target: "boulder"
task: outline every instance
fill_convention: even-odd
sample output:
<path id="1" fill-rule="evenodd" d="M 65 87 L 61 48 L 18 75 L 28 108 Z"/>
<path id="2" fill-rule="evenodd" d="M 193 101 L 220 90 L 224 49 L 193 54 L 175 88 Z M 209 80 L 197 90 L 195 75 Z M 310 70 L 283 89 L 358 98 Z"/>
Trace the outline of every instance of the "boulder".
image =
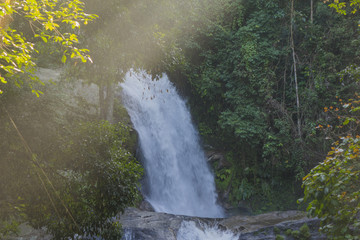
<path id="1" fill-rule="evenodd" d="M 52 238 L 52 236 L 48 234 L 47 234 L 45 229 L 35 229 L 30 226 L 26 223 L 24 223 L 19 226 L 19 233 L 16 235 L 9 236 L 4 240 L 51 240 Z M 1 235 L 0 237 L 1 239 Z"/>
<path id="2" fill-rule="evenodd" d="M 144 211 L 134 208 L 128 208 L 120 218 L 120 222 L 124 230 L 124 239 L 139 240 L 176 240 L 176 234 L 183 220 L 182 216 L 173 215 L 164 213 L 160 213 Z"/>
<path id="3" fill-rule="evenodd" d="M 143 211 L 154 212 L 155 212 L 154 208 L 153 207 L 148 201 L 144 200 L 140 203 L 139 209 Z"/>
<path id="4" fill-rule="evenodd" d="M 230 167 L 231 165 L 232 164 L 227 161 L 225 156 L 224 153 L 220 152 L 212 151 L 207 151 L 206 153 L 207 159 L 209 163 L 217 162 L 217 166 L 216 168 L 217 170 L 221 169 L 225 167 Z"/>

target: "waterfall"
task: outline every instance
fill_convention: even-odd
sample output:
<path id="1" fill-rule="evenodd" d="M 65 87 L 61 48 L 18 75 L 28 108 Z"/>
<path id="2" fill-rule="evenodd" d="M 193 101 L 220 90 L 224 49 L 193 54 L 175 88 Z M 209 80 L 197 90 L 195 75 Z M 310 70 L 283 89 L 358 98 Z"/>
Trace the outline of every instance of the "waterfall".
<path id="1" fill-rule="evenodd" d="M 207 164 L 205 155 L 200 145 L 198 134 L 191 120 L 191 116 L 184 100 L 180 97 L 175 88 L 166 75 L 157 80 L 152 80 L 150 76 L 144 72 L 128 72 L 121 86 L 123 90 L 123 101 L 133 124 L 139 136 L 139 142 L 145 168 L 146 188 L 145 195 L 146 199 L 154 208 L 158 212 L 164 212 L 173 214 L 214 218 L 223 216 L 223 209 L 216 203 L 217 195 L 215 189 L 214 178 Z"/>

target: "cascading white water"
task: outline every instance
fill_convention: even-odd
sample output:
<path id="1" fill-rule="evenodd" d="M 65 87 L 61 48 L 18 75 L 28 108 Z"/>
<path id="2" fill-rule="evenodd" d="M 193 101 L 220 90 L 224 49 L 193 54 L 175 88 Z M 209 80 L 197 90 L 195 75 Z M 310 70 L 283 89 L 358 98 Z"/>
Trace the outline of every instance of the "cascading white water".
<path id="1" fill-rule="evenodd" d="M 191 116 L 184 101 L 178 94 L 175 88 L 166 75 L 157 80 L 151 80 L 151 76 L 143 72 L 139 73 L 129 72 L 121 86 L 123 90 L 123 101 L 133 124 L 139 135 L 140 146 L 144 159 L 144 165 L 146 172 L 147 189 L 146 198 L 157 212 L 163 212 L 182 215 L 205 217 L 220 217 L 224 215 L 223 210 L 216 202 L 217 195 L 215 189 L 214 178 L 207 164 L 204 153 L 199 143 L 198 134 L 191 121 Z"/>
<path id="2" fill-rule="evenodd" d="M 238 240 L 239 238 L 239 234 L 235 234 L 229 231 L 223 231 L 216 226 L 210 227 L 206 225 L 203 225 L 199 228 L 194 221 L 183 221 L 179 230 L 177 234 L 177 240 L 220 240 L 218 239 L 225 240 Z"/>

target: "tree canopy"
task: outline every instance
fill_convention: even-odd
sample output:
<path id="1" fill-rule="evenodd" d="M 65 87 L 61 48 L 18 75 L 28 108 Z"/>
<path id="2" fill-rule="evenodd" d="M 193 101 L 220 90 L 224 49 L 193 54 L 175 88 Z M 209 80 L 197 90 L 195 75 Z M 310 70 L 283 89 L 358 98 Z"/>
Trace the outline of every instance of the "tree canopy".
<path id="1" fill-rule="evenodd" d="M 41 39 L 43 42 L 54 42 L 59 44 L 63 49 L 63 54 L 62 61 L 65 62 L 67 57 L 76 58 L 80 58 L 83 62 L 91 60 L 87 49 L 79 47 L 78 35 L 76 32 L 82 24 L 86 24 L 96 18 L 96 15 L 88 14 L 83 11 L 84 3 L 78 0 L 20 0 L 2 0 L 0 3 L 0 34 L 1 38 L 0 47 L 0 94 L 3 91 L 1 85 L 6 84 L 11 76 L 12 78 L 16 73 L 33 72 L 36 65 L 33 59 L 33 54 L 37 52 L 35 42 Z M 20 21 L 24 28 L 30 29 L 25 32 L 19 31 L 10 24 L 12 21 Z M 18 86 L 23 85 L 23 79 L 18 79 L 14 78 L 12 83 Z M 39 95 L 40 91 L 33 88 L 33 83 L 31 80 L 28 84 L 36 95 Z M 29 79 L 39 83 L 39 81 L 34 75 Z"/>
<path id="2" fill-rule="evenodd" d="M 226 166 L 215 164 L 218 185 L 224 197 L 236 205 L 248 200 L 254 209 L 268 209 L 296 208 L 296 199 L 302 196 L 301 181 L 308 171 L 318 164 L 325 156 L 331 144 L 327 135 L 340 120 L 323 111 L 325 106 L 332 106 L 336 95 L 341 98 L 351 98 L 358 88 L 357 83 L 346 76 L 342 81 L 338 73 L 359 62 L 359 49 L 357 16 L 353 14 L 343 17 L 322 1 L 294 1 L 294 6 L 288 1 L 239 1 L 225 0 L 221 1 L 203 0 L 191 2 L 193 11 L 184 22 L 179 43 L 185 57 L 185 64 L 180 67 L 182 75 L 188 81 L 178 80 L 185 88 L 184 93 L 188 95 L 194 118 L 206 143 L 225 153 L 228 162 Z M 316 127 L 320 124 L 327 127 L 325 132 Z"/>

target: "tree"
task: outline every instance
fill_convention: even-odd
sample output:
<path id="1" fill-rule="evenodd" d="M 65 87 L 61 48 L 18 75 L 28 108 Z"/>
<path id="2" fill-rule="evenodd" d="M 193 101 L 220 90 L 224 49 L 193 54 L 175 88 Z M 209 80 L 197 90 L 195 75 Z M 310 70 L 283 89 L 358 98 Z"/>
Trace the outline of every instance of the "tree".
<path id="1" fill-rule="evenodd" d="M 291 19 L 290 28 L 290 38 L 292 54 L 293 64 L 294 80 L 295 84 L 296 98 L 296 105 L 297 111 L 296 109 L 297 115 L 297 126 L 299 138 L 301 139 L 302 135 L 301 126 L 301 119 L 300 108 L 299 91 L 298 82 L 297 65 L 295 48 L 294 37 L 294 31 L 293 29 L 294 25 L 295 17 L 294 0 L 292 0 L 291 3 L 291 14 L 290 21 Z"/>
<path id="2" fill-rule="evenodd" d="M 341 115 L 337 114 L 339 117 L 344 119 L 339 127 L 347 129 L 345 132 L 345 136 L 341 137 L 333 143 L 333 147 L 324 161 L 312 169 L 309 174 L 303 178 L 304 198 L 299 201 L 304 202 L 308 205 L 307 210 L 311 216 L 321 218 L 321 231 L 333 239 L 359 239 L 360 233 L 360 186 L 360 145 L 359 126 L 360 118 L 358 112 L 360 109 L 359 102 L 360 104 L 359 96 L 349 102 L 342 104 L 346 111 Z M 328 112 L 328 107 L 324 109 Z"/>
<path id="3" fill-rule="evenodd" d="M 136 143 L 134 132 L 122 124 L 112 124 L 102 121 L 97 121 L 94 115 L 85 110 L 90 105 L 85 103 L 80 106 L 75 106 L 68 103 L 75 99 L 68 88 L 62 89 L 63 85 L 60 83 L 55 86 L 48 85 L 44 87 L 45 94 L 39 98 L 34 97 L 28 85 L 20 89 L 13 85 L 8 85 L 7 91 L 0 96 L 1 102 L 7 109 L 0 107 L 0 154 L 0 238 L 9 231 L 14 231 L 15 222 L 27 222 L 34 228 L 46 227 L 49 233 L 56 239 L 75 238 L 75 234 L 101 236 L 105 239 L 120 239 L 121 231 L 120 226 L 113 218 L 127 206 L 134 205 L 138 198 L 138 183 L 141 176 L 141 167 L 134 158 L 132 149 Z"/>
<path id="4" fill-rule="evenodd" d="M 24 79 L 18 78 L 10 79 L 19 73 L 33 72 L 36 65 L 33 59 L 33 54 L 37 52 L 34 43 L 40 39 L 45 42 L 54 42 L 59 44 L 63 50 L 62 62 L 66 62 L 67 57 L 78 58 L 85 62 L 90 59 L 87 49 L 79 48 L 78 34 L 73 33 L 80 28 L 81 24 L 86 24 L 96 18 L 97 15 L 87 14 L 83 11 L 84 3 L 79 0 L 1 0 L 0 5 L 0 35 L 2 38 L 0 44 L 0 83 L 5 84 L 11 79 L 15 85 L 20 86 L 24 83 Z M 26 23 L 31 30 L 31 34 L 28 36 L 12 28 L 11 22 L 18 19 Z M 42 92 L 35 89 L 33 84 L 40 81 L 33 75 L 28 83 L 34 93 L 38 96 Z M 0 85 L 0 94 L 2 88 Z"/>
<path id="5" fill-rule="evenodd" d="M 310 22 L 313 23 L 314 9 L 314 2 L 313 1 L 315 0 L 311 0 L 310 5 Z"/>
<path id="6" fill-rule="evenodd" d="M 343 1 L 335 0 L 324 0 L 324 3 L 329 3 L 329 4 L 329 6 L 333 8 L 339 13 L 343 15 L 345 15 L 350 12 L 350 13 L 355 14 L 360 8 L 360 1 L 358 0 Z M 332 2 L 330 3 L 328 2 Z"/>
<path id="7" fill-rule="evenodd" d="M 323 112 L 334 112 L 335 117 L 340 120 L 338 126 L 328 130 L 332 135 L 333 144 L 325 160 L 316 166 L 303 178 L 304 198 L 300 199 L 299 202 L 304 202 L 310 215 L 321 219 L 321 231 L 333 239 L 360 239 L 360 181 L 360 166 L 359 162 L 360 156 L 360 144 L 359 127 L 360 119 L 358 111 L 360 110 L 359 103 L 359 96 L 355 92 L 355 97 L 344 103 L 341 98 L 339 101 L 343 109 L 342 113 L 337 107 L 325 107 Z M 360 1 L 356 0 L 346 1 L 341 2 L 337 0 L 332 1 L 326 0 L 330 7 L 335 9 L 337 13 L 344 15 L 348 13 L 356 14 L 360 7 Z M 359 81 L 359 69 L 356 64 L 351 63 L 351 65 L 345 68 L 339 75 L 343 84 L 352 84 L 358 90 L 357 85 Z M 332 128 L 329 123 L 327 128 Z M 318 128 L 324 128 L 320 124 Z"/>
<path id="8" fill-rule="evenodd" d="M 128 150 L 129 138 L 129 128 L 121 124 L 111 124 L 105 121 L 88 123 L 84 122 L 72 129 L 73 134 L 68 135 L 60 141 L 62 152 L 57 157 L 54 168 L 59 174 L 51 174 L 53 181 L 57 183 L 57 189 L 62 201 L 56 200 L 56 193 L 51 193 L 55 203 L 53 206 L 45 197 L 37 200 L 32 207 L 29 203 L 24 211 L 33 226 L 46 226 L 55 239 L 73 238 L 75 234 L 82 236 L 98 236 L 104 239 L 120 239 L 122 234 L 121 225 L 114 220 L 115 216 L 125 210 L 129 205 L 134 206 L 139 197 L 138 186 L 142 173 L 142 168 Z"/>

